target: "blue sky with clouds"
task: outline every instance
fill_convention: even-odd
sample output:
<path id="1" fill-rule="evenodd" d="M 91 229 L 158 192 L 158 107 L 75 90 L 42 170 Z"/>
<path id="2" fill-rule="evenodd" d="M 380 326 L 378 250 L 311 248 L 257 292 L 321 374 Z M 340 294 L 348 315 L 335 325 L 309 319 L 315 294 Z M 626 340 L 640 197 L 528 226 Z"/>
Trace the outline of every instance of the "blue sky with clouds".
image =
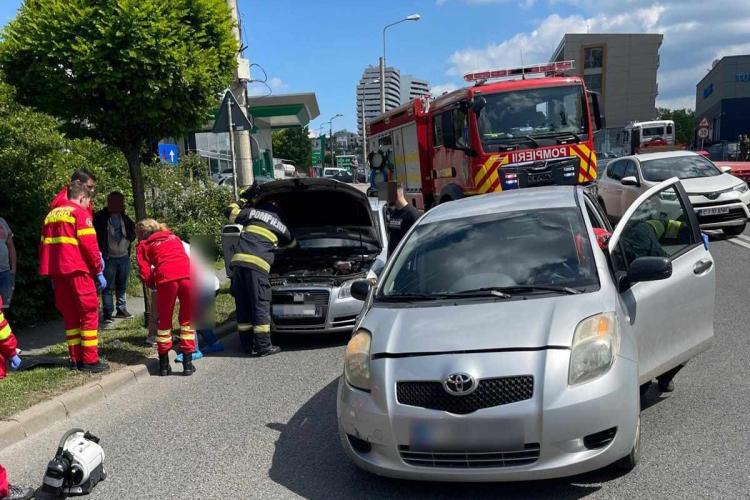
<path id="1" fill-rule="evenodd" d="M 337 128 L 356 129 L 355 88 L 365 66 L 376 63 L 382 51 L 381 30 L 384 25 L 416 12 L 422 16 L 421 21 L 404 23 L 388 30 L 387 62 L 406 73 L 428 79 L 439 91 L 461 85 L 461 74 L 470 70 L 519 64 L 522 50 L 527 63 L 546 61 L 565 32 L 657 32 L 665 35 L 661 53 L 658 105 L 673 107 L 694 107 L 695 84 L 704 76 L 713 59 L 725 55 L 750 53 L 750 1 L 724 0 L 663 0 L 655 2 L 651 0 L 378 0 L 239 0 L 248 48 L 246 56 L 266 69 L 270 87 L 274 93 L 315 91 L 322 114 L 311 126 L 312 130 L 338 112 L 345 116 L 335 122 Z M 0 0 L 0 25 L 12 19 L 22 0 Z M 259 94 L 268 93 L 263 86 L 256 84 L 250 90 Z M 263 74 L 254 68 L 254 78 L 261 78 Z"/>

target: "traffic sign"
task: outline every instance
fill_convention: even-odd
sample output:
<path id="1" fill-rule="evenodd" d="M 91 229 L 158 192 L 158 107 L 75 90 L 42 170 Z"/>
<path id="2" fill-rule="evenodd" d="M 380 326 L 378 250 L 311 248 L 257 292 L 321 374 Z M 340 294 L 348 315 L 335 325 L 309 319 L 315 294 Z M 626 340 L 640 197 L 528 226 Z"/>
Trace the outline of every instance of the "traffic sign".
<path id="1" fill-rule="evenodd" d="M 312 153 L 312 164 L 315 165 L 321 165 L 322 163 L 323 156 L 322 155 L 322 151 L 318 150 L 313 150 Z"/>
<path id="2" fill-rule="evenodd" d="M 336 157 L 336 167 L 343 168 L 351 170 L 352 164 L 355 157 L 350 155 L 342 155 Z"/>
<path id="3" fill-rule="evenodd" d="M 704 139 L 708 138 L 709 134 L 709 130 L 710 129 L 701 127 L 700 129 L 699 127 L 697 134 L 700 139 Z"/>
<path id="4" fill-rule="evenodd" d="M 704 117 L 700 122 L 698 125 L 698 128 L 703 128 L 708 129 L 710 125 L 709 124 L 708 120 Z"/>
<path id="5" fill-rule="evenodd" d="M 159 144 L 159 155 L 162 162 L 168 163 L 174 165 L 179 164 L 179 150 L 177 144 Z"/>
<path id="6" fill-rule="evenodd" d="M 217 114 L 213 128 L 213 133 L 226 133 L 230 131 L 229 114 L 231 110 L 231 123 L 232 131 L 237 131 L 250 130 L 254 127 L 252 123 L 242 110 L 238 102 L 231 91 L 227 91 Z"/>

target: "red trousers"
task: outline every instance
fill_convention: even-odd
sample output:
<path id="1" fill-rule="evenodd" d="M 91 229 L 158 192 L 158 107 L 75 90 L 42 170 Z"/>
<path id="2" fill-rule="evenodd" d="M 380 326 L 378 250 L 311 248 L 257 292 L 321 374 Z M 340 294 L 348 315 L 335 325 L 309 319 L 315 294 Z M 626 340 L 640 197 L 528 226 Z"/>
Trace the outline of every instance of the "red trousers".
<path id="1" fill-rule="evenodd" d="M 86 364 L 95 364 L 99 362 L 98 349 L 98 300 L 96 287 L 91 276 L 86 273 L 74 273 L 69 275 L 53 276 L 52 281 L 55 297 L 55 303 L 63 318 L 67 343 L 71 362 L 82 362 Z"/>
<path id="2" fill-rule="evenodd" d="M 0 354 L 0 380 L 6 378 L 7 374 L 7 370 L 6 365 L 8 361 L 4 358 L 2 354 Z M 2 494 L 1 496 L 0 494 L 0 498 L 3 498 Z"/>
<path id="3" fill-rule="evenodd" d="M 7 477 L 7 472 L 1 464 L 0 466 L 0 498 L 3 498 L 9 495 L 9 485 Z"/>
<path id="4" fill-rule="evenodd" d="M 172 321 L 176 300 L 179 299 L 180 304 L 178 316 L 180 327 L 180 349 L 183 354 L 190 354 L 195 352 L 195 332 L 191 323 L 192 316 L 191 287 L 190 279 L 186 278 L 181 280 L 171 281 L 157 285 L 157 306 L 158 316 L 157 351 L 160 356 L 168 353 L 172 347 Z"/>

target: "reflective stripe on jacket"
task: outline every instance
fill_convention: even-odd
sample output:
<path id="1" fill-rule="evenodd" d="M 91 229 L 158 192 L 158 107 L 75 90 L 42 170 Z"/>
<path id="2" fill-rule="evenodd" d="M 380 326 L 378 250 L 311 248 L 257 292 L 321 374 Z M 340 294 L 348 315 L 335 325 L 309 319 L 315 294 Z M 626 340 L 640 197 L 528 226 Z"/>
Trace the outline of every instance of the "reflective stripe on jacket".
<path id="1" fill-rule="evenodd" d="M 0 297 L 0 355 L 5 358 L 9 359 L 16 355 L 17 342 L 9 324 L 4 316 L 2 305 L 3 304 L 2 297 Z"/>
<path id="2" fill-rule="evenodd" d="M 279 245 L 286 246 L 293 242 L 293 238 L 289 230 L 274 213 L 252 208 L 247 208 L 240 211 L 235 220 L 237 224 L 243 225 L 243 229 L 240 235 L 237 252 L 232 256 L 231 265 L 255 268 L 265 272 L 269 272 L 274 261 L 274 251 Z"/>

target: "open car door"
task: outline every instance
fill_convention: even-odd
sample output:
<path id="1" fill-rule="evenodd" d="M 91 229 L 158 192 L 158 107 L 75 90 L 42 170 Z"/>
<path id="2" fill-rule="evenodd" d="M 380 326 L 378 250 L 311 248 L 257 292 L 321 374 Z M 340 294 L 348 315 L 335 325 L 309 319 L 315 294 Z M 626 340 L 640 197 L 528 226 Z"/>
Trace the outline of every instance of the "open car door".
<path id="1" fill-rule="evenodd" d="M 644 383 L 685 362 L 709 346 L 713 335 L 713 323 L 715 292 L 715 278 L 714 261 L 703 241 L 695 212 L 679 179 L 672 178 L 653 187 L 644 193 L 625 211 L 608 244 L 613 271 L 620 288 L 620 296 L 638 345 L 639 363 L 639 383 Z M 628 277 L 634 262 L 641 257 L 659 257 L 668 260 L 671 271 L 653 280 L 634 281 Z"/>

